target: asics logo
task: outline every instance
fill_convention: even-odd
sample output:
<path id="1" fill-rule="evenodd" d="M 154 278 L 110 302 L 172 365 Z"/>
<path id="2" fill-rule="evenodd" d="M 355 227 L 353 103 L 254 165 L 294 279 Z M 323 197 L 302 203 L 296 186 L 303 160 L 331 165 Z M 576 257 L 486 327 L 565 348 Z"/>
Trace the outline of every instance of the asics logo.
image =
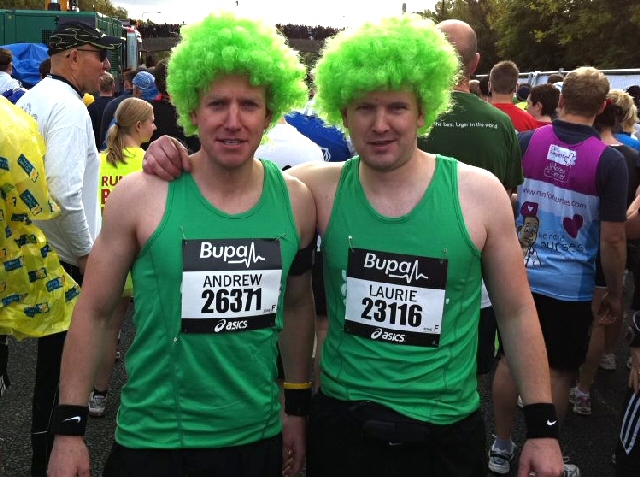
<path id="1" fill-rule="evenodd" d="M 228 331 L 243 330 L 247 328 L 248 324 L 246 320 L 240 320 L 228 321 L 228 323 L 226 319 L 221 319 L 214 328 L 214 333 L 218 333 L 224 330 Z"/>
<path id="2" fill-rule="evenodd" d="M 398 343 L 405 343 L 405 335 L 400 333 L 395 333 L 387 331 L 382 330 L 381 328 L 376 328 L 370 336 L 372 340 L 376 340 L 380 339 L 380 340 L 393 342 Z"/>

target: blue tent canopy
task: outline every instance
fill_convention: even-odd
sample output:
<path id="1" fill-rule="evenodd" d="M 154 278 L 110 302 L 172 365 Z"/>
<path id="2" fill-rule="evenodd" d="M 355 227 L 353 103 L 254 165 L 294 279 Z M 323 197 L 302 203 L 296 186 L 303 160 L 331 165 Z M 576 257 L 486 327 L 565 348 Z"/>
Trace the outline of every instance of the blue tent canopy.
<path id="1" fill-rule="evenodd" d="M 1 46 L 12 51 L 13 57 L 13 77 L 21 82 L 25 88 L 30 88 L 40 81 L 39 67 L 42 61 L 49 58 L 46 45 L 42 44 L 28 43 L 18 43 Z"/>

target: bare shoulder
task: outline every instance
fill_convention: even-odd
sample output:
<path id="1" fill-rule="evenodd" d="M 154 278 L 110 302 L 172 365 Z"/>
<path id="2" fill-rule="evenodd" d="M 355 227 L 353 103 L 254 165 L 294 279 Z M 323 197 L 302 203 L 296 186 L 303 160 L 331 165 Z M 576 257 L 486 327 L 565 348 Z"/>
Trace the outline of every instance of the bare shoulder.
<path id="1" fill-rule="evenodd" d="M 157 177 L 141 172 L 136 172 L 121 178 L 109 196 L 106 201 L 103 220 L 112 220 L 138 222 L 140 217 L 152 218 L 164 214 L 165 205 L 168 188 L 168 183 Z"/>
<path id="2" fill-rule="evenodd" d="M 458 168 L 459 188 L 460 194 L 469 194 L 478 195 L 478 197 L 487 197 L 496 193 L 505 194 L 504 186 L 500 182 L 498 178 L 492 173 L 481 168 L 459 162 Z"/>
<path id="3" fill-rule="evenodd" d="M 339 180 L 342 169 L 343 163 L 319 162 L 310 162 L 298 165 L 286 171 L 286 173 L 299 179 L 310 187 L 314 192 L 314 196 L 316 190 L 323 190 L 331 186 L 335 187 Z"/>
<path id="4" fill-rule="evenodd" d="M 459 198 L 463 217 L 472 240 L 478 248 L 482 250 L 489 234 L 498 229 L 513 227 L 513 215 L 509 197 L 504 187 L 493 173 L 477 167 L 459 163 Z"/>

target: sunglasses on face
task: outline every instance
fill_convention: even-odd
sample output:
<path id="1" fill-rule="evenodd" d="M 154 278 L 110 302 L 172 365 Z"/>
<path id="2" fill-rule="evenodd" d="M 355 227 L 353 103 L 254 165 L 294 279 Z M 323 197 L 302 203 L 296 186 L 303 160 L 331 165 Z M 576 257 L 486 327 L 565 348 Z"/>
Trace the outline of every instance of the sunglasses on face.
<path id="1" fill-rule="evenodd" d="M 90 52 L 94 53 L 98 53 L 100 62 L 104 62 L 107 58 L 108 52 L 106 49 L 101 49 L 97 50 L 87 49 L 77 48 L 78 51 Z"/>

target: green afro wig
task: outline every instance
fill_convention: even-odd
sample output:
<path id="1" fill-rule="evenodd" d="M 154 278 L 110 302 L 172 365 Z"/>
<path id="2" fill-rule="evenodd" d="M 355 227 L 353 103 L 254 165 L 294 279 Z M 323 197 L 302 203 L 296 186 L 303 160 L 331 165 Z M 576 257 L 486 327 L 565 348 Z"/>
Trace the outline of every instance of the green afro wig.
<path id="1" fill-rule="evenodd" d="M 431 21 L 414 15 L 384 18 L 377 23 L 367 23 L 355 30 L 344 30 L 328 41 L 314 71 L 317 90 L 316 101 L 319 112 L 332 124 L 342 127 L 342 110 L 353 101 L 373 91 L 392 91 L 407 89 L 414 92 L 425 116 L 425 124 L 418 132 L 423 135 L 429 130 L 439 115 L 448 109 L 451 91 L 456 82 L 459 69 L 458 53 Z"/>
<path id="2" fill-rule="evenodd" d="M 190 113 L 198 108 L 201 96 L 207 93 L 213 81 L 222 76 L 229 74 L 247 75 L 252 85 L 266 87 L 266 107 L 272 114 L 272 126 L 288 111 L 304 104 L 307 99 L 306 72 L 296 52 L 286 45 L 284 37 L 273 27 L 256 20 L 241 18 L 229 12 L 213 13 L 200 22 L 181 28 L 181 41 L 172 51 L 167 70 L 167 90 L 178 112 L 178 121 L 187 135 L 197 134 L 197 127 L 191 122 Z"/>

